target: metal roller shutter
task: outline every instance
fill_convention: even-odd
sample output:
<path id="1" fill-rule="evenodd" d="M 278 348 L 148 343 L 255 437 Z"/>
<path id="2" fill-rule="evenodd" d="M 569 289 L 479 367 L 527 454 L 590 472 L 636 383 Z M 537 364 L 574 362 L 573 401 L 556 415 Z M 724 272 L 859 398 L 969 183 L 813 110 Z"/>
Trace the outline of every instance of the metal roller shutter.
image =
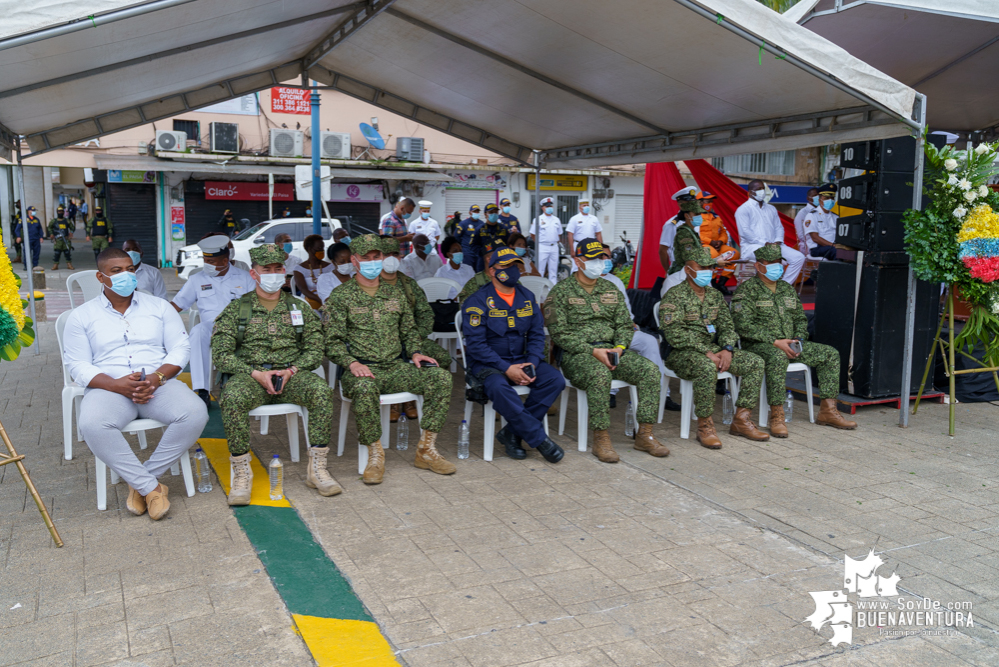
<path id="1" fill-rule="evenodd" d="M 483 220 L 485 216 L 484 211 L 485 206 L 490 203 L 498 203 L 498 191 L 493 189 L 464 189 L 456 188 L 445 190 L 446 214 L 450 215 L 459 211 L 463 219 L 467 218 L 470 206 L 479 205 L 483 210 Z"/>
<path id="2" fill-rule="evenodd" d="M 126 240 L 133 239 L 140 243 L 145 257 L 152 261 L 158 257 L 158 243 L 155 186 L 146 184 L 107 183 L 106 213 L 113 225 L 114 233 L 112 237 L 114 247 L 120 247 Z"/>
<path id="3" fill-rule="evenodd" d="M 354 236 L 369 233 L 378 233 L 379 224 L 381 215 L 379 203 L 339 202 L 328 202 L 328 206 L 331 217 L 339 219 L 344 227 L 348 228 L 348 221 L 350 225 L 348 231 Z"/>
<path id="4" fill-rule="evenodd" d="M 614 200 L 615 204 L 615 213 L 612 223 L 612 230 L 604 230 L 604 239 L 607 244 L 615 247 L 622 244 L 620 237 L 623 232 L 627 232 L 627 237 L 636 247 L 640 239 L 641 229 L 644 211 L 644 195 L 617 195 Z M 611 236 L 608 231 L 614 231 Z"/>

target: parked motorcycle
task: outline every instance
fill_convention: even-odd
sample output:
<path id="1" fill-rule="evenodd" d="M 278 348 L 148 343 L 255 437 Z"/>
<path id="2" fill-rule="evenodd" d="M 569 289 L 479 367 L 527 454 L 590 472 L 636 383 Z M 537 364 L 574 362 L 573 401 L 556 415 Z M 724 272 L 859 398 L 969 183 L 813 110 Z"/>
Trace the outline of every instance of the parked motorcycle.
<path id="1" fill-rule="evenodd" d="M 624 244 L 613 249 L 611 254 L 614 271 L 623 266 L 629 266 L 633 264 L 634 258 L 634 249 L 630 240 L 628 240 L 626 232 L 622 232 L 621 240 Z"/>

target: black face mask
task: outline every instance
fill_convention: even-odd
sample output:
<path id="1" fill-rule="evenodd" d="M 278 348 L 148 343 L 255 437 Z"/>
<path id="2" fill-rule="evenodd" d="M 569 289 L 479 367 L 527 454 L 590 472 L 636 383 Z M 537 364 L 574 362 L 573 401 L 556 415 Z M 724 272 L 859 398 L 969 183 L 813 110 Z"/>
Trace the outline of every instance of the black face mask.
<path id="1" fill-rule="evenodd" d="M 506 268 L 498 270 L 495 275 L 497 279 L 505 286 L 512 287 L 518 283 L 521 273 L 519 268 L 515 266 L 511 266 Z"/>

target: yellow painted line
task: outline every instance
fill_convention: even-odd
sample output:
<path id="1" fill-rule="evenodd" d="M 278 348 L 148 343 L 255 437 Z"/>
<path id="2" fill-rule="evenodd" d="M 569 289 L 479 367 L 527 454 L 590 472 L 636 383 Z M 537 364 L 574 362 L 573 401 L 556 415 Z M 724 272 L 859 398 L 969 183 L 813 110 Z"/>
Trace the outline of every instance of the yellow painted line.
<path id="1" fill-rule="evenodd" d="M 201 438 L 197 441 L 205 452 L 215 470 L 216 474 L 225 493 L 229 494 L 230 484 L 230 471 L 229 452 L 226 439 Z M 251 450 L 251 466 L 253 477 L 250 505 L 277 507 L 292 507 L 286 495 L 285 499 L 276 501 L 270 499 L 270 490 L 269 473 Z"/>
<path id="2" fill-rule="evenodd" d="M 192 384 L 191 375 L 189 372 L 183 372 L 178 374 L 175 378 L 176 379 L 183 382 L 190 388 L 192 388 Z"/>
<path id="3" fill-rule="evenodd" d="M 299 632 L 306 643 L 319 667 L 370 667 L 399 666 L 393 651 L 376 623 L 366 621 L 333 619 L 293 614 L 293 618 Z"/>

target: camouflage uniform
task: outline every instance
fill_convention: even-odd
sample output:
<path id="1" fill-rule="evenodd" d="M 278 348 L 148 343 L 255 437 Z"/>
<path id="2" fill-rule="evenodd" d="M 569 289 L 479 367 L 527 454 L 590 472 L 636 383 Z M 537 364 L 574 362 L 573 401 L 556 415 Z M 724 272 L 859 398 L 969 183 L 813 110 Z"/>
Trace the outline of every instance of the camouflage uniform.
<path id="1" fill-rule="evenodd" d="M 689 223 L 682 223 L 678 225 L 673 246 L 674 260 L 671 264 L 668 273 L 670 275 L 682 270 L 686 262 L 690 260 L 695 259 L 702 246 L 701 240 L 698 234 Z"/>
<path id="2" fill-rule="evenodd" d="M 85 223 L 85 230 L 87 235 L 91 240 L 95 258 L 100 252 L 109 247 L 109 237 L 113 239 L 113 225 L 103 212 L 99 218 L 95 213 L 95 216 Z"/>
<path id="3" fill-rule="evenodd" d="M 696 295 L 689 282 L 685 281 L 667 292 L 659 306 L 660 327 L 665 339 L 673 348 L 664 363 L 681 378 L 693 382 L 695 414 L 701 419 L 712 416 L 715 404 L 715 389 L 718 371 L 714 363 L 706 356 L 707 352 L 717 353 L 727 346 L 734 346 L 738 340 L 730 312 L 722 295 L 714 288 L 706 287 L 703 300 Z M 743 408 L 751 408 L 755 406 L 763 378 L 764 361 L 749 351 L 734 349 L 729 373 L 742 377 L 737 405 Z M 715 329 L 714 334 L 708 330 L 709 325 Z"/>
<path id="4" fill-rule="evenodd" d="M 73 248 L 72 241 L 69 235 L 75 231 L 75 222 L 64 217 L 58 217 L 50 220 L 47 230 L 50 237 L 54 239 L 53 249 L 54 251 L 54 262 L 58 265 L 61 254 L 65 255 L 67 263 L 71 263 L 72 259 L 71 255 Z"/>
<path id="5" fill-rule="evenodd" d="M 425 399 L 421 429 L 438 434 L 444 425 L 450 401 L 452 380 L 450 372 L 442 367 L 417 367 L 401 358 L 404 351 L 407 357 L 422 352 L 427 341 L 420 336 L 411 309 L 406 307 L 406 295 L 400 288 L 381 281 L 374 296 L 369 296 L 355 279 L 334 290 L 323 306 L 325 317 L 325 348 L 327 357 L 335 364 L 344 369 L 341 381 L 345 397 L 352 399 L 361 444 L 370 445 L 381 439 L 379 394 L 405 391 L 423 395 Z M 351 250 L 362 255 L 376 247 L 377 237 L 366 235 L 353 240 Z M 355 377 L 348 368 L 355 360 L 367 366 L 375 377 Z"/>
<path id="6" fill-rule="evenodd" d="M 743 348 L 761 357 L 765 364 L 768 403 L 773 406 L 782 405 L 786 396 L 786 371 L 790 361 L 782 350 L 772 344 L 777 339 L 797 339 L 802 341 L 802 352 L 794 361 L 815 368 L 818 377 L 820 398 L 836 398 L 839 392 L 840 364 L 838 351 L 830 346 L 807 341 L 807 319 L 794 288 L 784 280 L 777 280 L 773 291 L 757 275 L 740 285 L 733 296 L 731 310 L 735 328 L 743 343 Z M 775 259 L 765 261 L 779 261 L 779 253 Z M 755 254 L 759 260 L 761 249 Z"/>
<path id="7" fill-rule="evenodd" d="M 277 403 L 291 403 L 305 407 L 309 412 L 308 434 L 311 447 L 327 447 L 330 438 L 333 409 L 333 394 L 327 383 L 312 371 L 320 365 L 323 357 L 323 334 L 321 321 L 311 308 L 287 295 L 282 295 L 274 309 L 268 312 L 254 291 L 230 302 L 216 319 L 211 341 L 212 359 L 219 372 L 232 374 L 221 391 L 219 401 L 230 454 L 238 457 L 249 452 L 250 429 L 248 412 L 262 405 Z M 250 374 L 255 370 L 264 370 L 264 364 L 272 365 L 272 369 L 283 369 L 295 366 L 299 371 L 287 381 L 280 394 L 270 395 Z M 282 263 L 287 256 L 279 247 L 269 244 L 251 251 L 265 254 L 264 260 L 254 257 L 256 264 Z M 241 299 L 250 300 L 251 308 L 242 343 L 237 346 L 237 332 Z M 293 324 L 289 303 L 303 315 L 304 328 L 299 344 Z"/>
<path id="8" fill-rule="evenodd" d="M 590 428 L 597 432 L 607 430 L 610 424 L 609 403 L 612 378 L 637 386 L 639 400 L 636 413 L 637 421 L 642 424 L 654 424 L 657 420 L 661 375 L 656 365 L 638 354 L 622 349 L 619 365 L 612 371 L 592 355 L 593 349 L 630 345 L 635 330 L 622 293 L 608 280 L 598 279 L 591 293 L 587 292 L 576 278 L 570 278 L 557 283 L 549 293 L 544 306 L 545 319 L 553 344 L 563 350 L 561 370 L 573 385 L 587 392 Z"/>
<path id="9" fill-rule="evenodd" d="M 458 299 L 459 303 L 463 303 L 465 299 L 476 292 L 485 285 L 491 283 L 491 280 L 484 270 L 475 274 L 464 286 L 458 295 Z"/>

